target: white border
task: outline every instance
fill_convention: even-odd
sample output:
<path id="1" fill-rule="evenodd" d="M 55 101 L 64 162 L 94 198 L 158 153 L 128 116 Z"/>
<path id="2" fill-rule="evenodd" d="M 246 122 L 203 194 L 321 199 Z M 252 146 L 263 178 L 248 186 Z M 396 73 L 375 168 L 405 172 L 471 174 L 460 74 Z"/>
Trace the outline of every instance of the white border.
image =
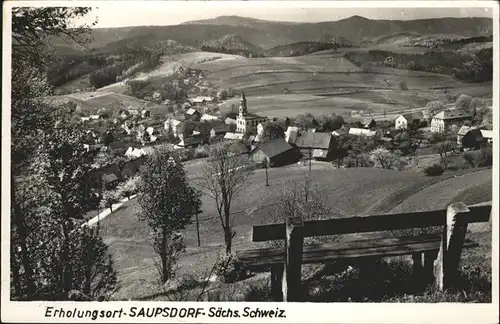
<path id="1" fill-rule="evenodd" d="M 60 302 L 9 302 L 9 293 L 10 277 L 9 273 L 10 201 L 10 110 L 4 107 L 10 107 L 10 70 L 11 25 L 10 9 L 15 5 L 30 6 L 109 6 L 132 7 L 138 5 L 136 1 L 10 1 L 3 3 L 3 37 L 2 122 L 2 195 L 1 278 L 1 322 L 49 322 L 44 318 L 45 306 L 53 306 L 69 308 L 77 305 L 79 309 L 95 309 L 110 310 L 122 307 L 127 309 L 132 306 L 141 307 L 201 307 L 218 306 L 242 309 L 247 306 L 269 309 L 281 308 L 286 310 L 287 318 L 272 319 L 256 318 L 240 318 L 239 322 L 269 322 L 357 323 L 496 323 L 498 319 L 498 245 L 499 151 L 498 133 L 499 129 L 499 64 L 499 7 L 497 1 L 339 1 L 268 1 L 248 2 L 226 1 L 190 2 L 178 1 L 170 2 L 146 1 L 138 4 L 142 7 L 146 6 L 159 7 L 173 6 L 201 10 L 207 6 L 214 7 L 252 7 L 257 5 L 263 9 L 288 7 L 303 8 L 324 8 L 328 7 L 349 8 L 420 8 L 468 8 L 487 7 L 493 10 L 494 67 L 493 90 L 494 124 L 493 201 L 492 219 L 493 229 L 492 259 L 493 291 L 493 304 L 425 304 L 359 303 L 299 303 L 207 303 L 185 302 L 181 303 L 159 302 L 110 302 L 102 303 L 94 302 L 82 303 Z M 159 318 L 129 318 L 100 320 L 66 319 L 68 318 L 50 319 L 54 322 L 131 322 L 139 321 L 152 322 L 208 322 L 212 323 L 227 322 L 238 322 L 235 318 L 211 318 L 207 317 L 189 320 L 176 318 L 157 317 Z"/>

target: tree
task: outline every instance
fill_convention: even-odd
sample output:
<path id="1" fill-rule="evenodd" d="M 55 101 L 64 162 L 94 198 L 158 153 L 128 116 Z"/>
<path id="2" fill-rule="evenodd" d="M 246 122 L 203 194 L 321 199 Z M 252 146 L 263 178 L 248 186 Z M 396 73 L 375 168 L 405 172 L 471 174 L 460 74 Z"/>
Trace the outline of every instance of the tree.
<path id="1" fill-rule="evenodd" d="M 295 124 L 302 129 L 308 129 L 312 128 L 318 124 L 311 113 L 307 113 L 305 114 L 301 114 L 296 116 L 295 120 Z"/>
<path id="2" fill-rule="evenodd" d="M 330 132 L 337 129 L 341 128 L 344 123 L 344 120 L 342 116 L 333 114 L 329 114 L 331 115 L 323 115 L 320 117 L 319 124 L 321 126 L 322 132 Z"/>
<path id="3" fill-rule="evenodd" d="M 138 199 L 141 219 L 145 220 L 151 232 L 151 242 L 156 253 L 160 259 L 160 270 L 162 283 L 168 281 L 176 271 L 175 266 L 180 253 L 186 250 L 181 236 L 177 232 L 185 228 L 185 226 L 191 223 L 191 219 L 200 209 L 201 205 L 200 194 L 188 184 L 186 174 L 182 164 L 178 162 L 166 147 L 155 148 L 153 155 L 148 155 L 144 164 L 139 173 L 140 179 L 138 187 L 139 195 Z"/>
<path id="4" fill-rule="evenodd" d="M 113 212 L 112 205 L 118 202 L 120 197 L 119 196 L 117 191 L 112 190 L 108 190 L 103 193 L 102 199 L 100 203 L 102 208 L 109 208 L 111 212 Z"/>
<path id="5" fill-rule="evenodd" d="M 263 133 L 261 139 L 262 143 L 263 142 L 271 140 L 278 138 L 284 138 L 285 136 L 283 128 L 280 123 L 276 122 L 268 122 L 263 124 Z"/>
<path id="6" fill-rule="evenodd" d="M 231 254 L 232 240 L 235 234 L 232 227 L 234 222 L 234 215 L 231 214 L 231 207 L 234 200 L 241 192 L 247 183 L 249 176 L 253 173 L 253 169 L 248 165 L 248 159 L 242 155 L 234 154 L 231 150 L 231 143 L 225 142 L 221 142 L 215 144 L 210 147 L 208 159 L 203 163 L 200 184 L 207 196 L 214 200 L 223 231 L 227 254 Z"/>
<path id="7" fill-rule="evenodd" d="M 395 163 L 395 156 L 388 150 L 384 148 L 377 148 L 371 152 L 371 156 L 370 157 L 371 161 L 373 161 L 376 167 L 380 167 L 384 169 L 392 169 Z"/>
<path id="8" fill-rule="evenodd" d="M 446 170 L 448 163 L 448 154 L 452 149 L 452 142 L 450 141 L 443 141 L 445 142 L 438 143 L 435 148 L 435 151 L 440 155 L 441 161 L 445 170 Z"/>
<path id="9" fill-rule="evenodd" d="M 19 7 L 13 9 L 12 26 L 12 84 L 11 103 L 12 121 L 11 224 L 11 274 L 16 297 L 24 300 L 47 299 L 66 300 L 73 289 L 84 289 L 77 273 L 82 273 L 83 266 L 93 270 L 92 275 L 83 277 L 90 285 L 91 295 L 97 286 L 109 291 L 114 287 L 112 263 L 101 259 L 107 252 L 103 249 L 78 263 L 79 256 L 76 249 L 91 251 L 99 245 L 99 238 L 93 234 L 86 234 L 74 229 L 81 221 L 88 204 L 91 192 L 87 176 L 93 156 L 82 147 L 86 137 L 77 123 L 71 121 L 72 107 L 55 108 L 46 97 L 52 93 L 44 75 L 45 69 L 52 59 L 48 42 L 51 37 L 67 38 L 83 46 L 85 42 L 84 36 L 88 26 L 71 26 L 71 22 L 89 12 L 90 8 L 68 7 Z M 102 285 L 97 277 L 108 283 Z M 96 239 L 84 240 L 85 237 Z"/>
<path id="10" fill-rule="evenodd" d="M 92 22 L 90 25 L 84 24 L 72 27 L 71 23 L 88 14 L 92 9 L 88 7 L 16 7 L 12 9 L 12 57 L 14 66 L 29 64 L 38 68 L 44 68 L 52 59 L 52 54 L 46 51 L 49 38 L 54 37 L 61 38 L 67 42 L 85 46 L 89 40 L 87 37 L 91 27 L 95 25 L 97 21 Z"/>
<path id="11" fill-rule="evenodd" d="M 457 99 L 455 103 L 456 108 L 465 113 L 472 113 L 472 97 L 464 94 L 461 94 Z"/>
<path id="12" fill-rule="evenodd" d="M 406 82 L 404 81 L 400 81 L 399 86 L 400 89 L 403 90 L 408 90 L 408 87 Z"/>
<path id="13" fill-rule="evenodd" d="M 130 200 L 130 196 L 136 193 L 137 193 L 138 187 L 138 183 L 140 179 L 137 175 L 136 176 L 129 178 L 123 183 L 119 184 L 116 190 L 116 191 L 120 193 L 121 197 L 128 198 L 126 199 Z"/>
<path id="14" fill-rule="evenodd" d="M 301 217 L 304 221 L 325 219 L 337 216 L 345 216 L 343 215 L 335 215 L 335 211 L 331 208 L 328 197 L 321 192 L 319 186 L 305 173 L 303 180 L 298 179 L 289 181 L 283 186 L 276 200 L 270 216 L 271 220 L 266 220 L 266 222 L 277 223 L 284 223 L 288 218 L 295 217 Z M 304 244 L 319 243 L 332 240 L 332 236 L 325 236 L 323 237 L 305 238 Z M 273 241 L 269 243 L 273 247 L 283 247 L 284 241 Z"/>
<path id="15" fill-rule="evenodd" d="M 437 101 L 432 101 L 427 104 L 425 108 L 426 108 L 429 118 L 431 118 L 440 112 L 444 109 L 444 105 L 441 101 L 435 100 Z"/>

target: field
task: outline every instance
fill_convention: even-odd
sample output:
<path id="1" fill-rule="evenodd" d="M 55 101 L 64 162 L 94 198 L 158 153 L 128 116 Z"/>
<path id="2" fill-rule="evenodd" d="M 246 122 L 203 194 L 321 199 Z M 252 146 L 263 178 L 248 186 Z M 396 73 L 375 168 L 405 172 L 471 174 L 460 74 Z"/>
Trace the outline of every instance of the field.
<path id="1" fill-rule="evenodd" d="M 167 108 L 163 106 L 122 94 L 111 92 L 97 91 L 95 92 L 81 92 L 55 97 L 54 100 L 59 101 L 69 100 L 78 104 L 82 107 L 82 111 L 86 111 L 90 113 L 96 113 L 99 109 L 104 108 L 108 111 L 111 110 L 117 113 L 119 109 L 132 109 L 141 110 L 147 108 L 153 113 L 167 113 Z"/>
<path id="2" fill-rule="evenodd" d="M 331 217 L 335 217 L 389 212 L 398 206 L 404 206 L 405 201 L 423 201 L 416 209 L 425 209 L 425 201 L 436 199 L 436 193 L 444 188 L 451 193 L 438 200 L 444 206 L 456 198 L 452 193 L 456 193 L 458 198 L 469 188 L 480 187 L 484 189 L 481 196 L 469 195 L 468 204 L 491 200 L 491 186 L 487 185 L 488 171 L 491 184 L 491 170 L 481 171 L 462 177 L 454 178 L 452 173 L 437 177 L 429 178 L 420 173 L 387 171 L 379 169 L 365 169 L 361 168 L 341 170 L 335 170 L 329 164 L 313 164 L 313 176 L 321 191 L 325 196 L 335 198 L 330 200 L 334 213 Z M 149 294 L 156 284 L 156 276 L 152 251 L 147 241 L 148 232 L 143 222 L 138 219 L 135 201 L 130 201 L 115 213 L 104 220 L 101 225 L 101 232 L 105 240 L 109 244 L 119 275 L 121 286 L 114 298 L 136 298 Z M 288 181 L 300 178 L 308 171 L 305 166 L 291 166 L 286 168 L 272 169 L 269 174 L 270 187 L 264 186 L 264 170 L 259 170 L 252 176 L 249 184 L 234 203 L 235 225 L 236 235 L 233 250 L 243 249 L 249 246 L 255 246 L 251 242 L 251 225 L 271 222 L 268 217 L 273 209 L 273 204 L 281 189 L 285 187 Z M 203 197 L 203 213 L 199 216 L 200 224 L 201 248 L 197 247 L 195 225 L 190 225 L 184 233 L 188 251 L 181 261 L 180 273 L 192 273 L 200 276 L 213 264 L 223 243 L 223 236 L 213 204 L 207 197 Z M 199 166 L 198 162 L 187 166 L 187 171 L 195 184 Z"/>
<path id="3" fill-rule="evenodd" d="M 454 101 L 455 97 L 463 93 L 479 97 L 491 97 L 492 83 L 468 84 L 461 82 L 450 76 L 427 72 L 404 70 L 384 67 L 378 68 L 358 67 L 342 56 L 349 52 L 365 52 L 383 44 L 364 48 L 342 48 L 337 51 L 329 50 L 297 57 L 247 58 L 238 55 L 204 52 L 195 52 L 164 56 L 161 65 L 149 72 L 136 75 L 132 79 L 151 79 L 160 80 L 171 77 L 181 67 L 199 69 L 203 71 L 203 83 L 214 89 L 232 88 L 238 92 L 243 90 L 248 97 L 248 111 L 271 117 L 293 117 L 307 110 L 315 115 L 334 113 L 347 115 L 352 111 L 380 113 L 423 107 L 431 100 L 440 100 L 446 102 Z M 124 94 L 129 88 L 125 83 L 119 82 L 97 90 L 96 92 Z M 220 107 L 223 113 L 231 111 L 233 103 L 236 109 L 239 105 L 238 98 L 233 98 L 224 103 Z M 394 46 L 403 52 L 415 53 L 426 49 Z M 77 79 L 71 85 L 85 83 L 84 79 Z M 406 83 L 407 90 L 401 90 L 401 83 Z"/>
<path id="4" fill-rule="evenodd" d="M 304 108 L 316 115 L 332 112 L 344 114 L 353 110 L 364 111 L 369 109 L 373 112 L 389 112 L 425 106 L 427 102 L 434 100 L 450 101 L 454 96 L 464 93 L 484 97 L 491 97 L 491 83 L 483 84 L 464 84 L 449 76 L 433 73 L 386 68 L 360 68 L 344 58 L 342 53 L 325 51 L 299 57 L 265 58 L 246 58 L 238 56 L 204 52 L 198 52 L 174 55 L 164 59 L 164 63 L 158 68 L 146 74 L 141 74 L 139 78 L 156 78 L 169 77 L 181 66 L 204 70 L 204 81 L 217 89 L 230 88 L 240 91 L 244 90 L 248 100 L 249 111 L 272 117 L 294 116 L 304 112 Z M 122 93 L 127 89 L 125 85 L 115 84 L 99 90 L 114 91 Z M 229 112 L 233 104 L 238 105 L 238 99 L 232 99 L 221 105 L 222 112 Z M 408 90 L 401 90 L 400 82 L 405 82 Z"/>

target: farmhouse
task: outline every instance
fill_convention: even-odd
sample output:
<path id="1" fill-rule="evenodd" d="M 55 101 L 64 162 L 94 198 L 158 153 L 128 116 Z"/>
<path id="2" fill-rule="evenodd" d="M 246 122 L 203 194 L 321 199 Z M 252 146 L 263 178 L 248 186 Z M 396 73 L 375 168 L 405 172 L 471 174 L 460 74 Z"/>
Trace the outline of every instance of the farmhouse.
<path id="1" fill-rule="evenodd" d="M 193 147 L 201 146 L 205 144 L 208 144 L 209 141 L 208 136 L 201 134 L 197 134 L 199 135 L 195 135 L 185 138 L 181 139 L 181 140 L 177 145 L 177 146 L 182 148 Z"/>
<path id="2" fill-rule="evenodd" d="M 301 157 L 300 153 L 297 149 L 293 147 L 282 138 L 277 138 L 272 140 L 262 143 L 252 151 L 250 152 L 249 156 L 250 160 L 256 163 L 261 163 L 267 159 L 270 167 L 274 167 L 281 166 L 294 163 L 298 161 Z"/>
<path id="3" fill-rule="evenodd" d="M 185 113 L 185 118 L 190 120 L 193 121 L 199 121 L 201 116 L 201 114 L 198 110 L 193 108 L 189 108 Z"/>
<path id="4" fill-rule="evenodd" d="M 468 120 L 472 120 L 472 113 L 466 113 L 458 109 L 450 109 L 442 111 L 433 117 L 431 121 L 431 132 L 444 132 L 453 125 L 457 126 L 461 126 L 464 122 Z"/>
<path id="5" fill-rule="evenodd" d="M 239 110 L 239 114 L 236 119 L 237 119 L 237 127 L 236 131 L 243 134 L 248 132 L 257 133 L 257 126 L 259 123 L 263 123 L 267 121 L 267 118 L 254 114 L 248 113 L 247 109 L 247 105 L 246 98 L 243 92 L 240 102 Z"/>
<path id="6" fill-rule="evenodd" d="M 197 135 L 201 134 L 205 135 L 210 134 L 211 130 L 213 127 L 213 123 L 208 123 L 198 122 L 200 123 L 196 123 L 194 128 L 193 131 L 193 135 Z"/>
<path id="7" fill-rule="evenodd" d="M 224 135 L 224 139 L 227 140 L 242 140 L 244 135 L 243 133 L 238 133 L 228 132 Z"/>
<path id="8" fill-rule="evenodd" d="M 297 138 L 295 144 L 300 150 L 303 155 L 308 156 L 310 155 L 316 159 L 325 160 L 330 158 L 333 146 L 332 133 L 324 133 L 316 132 L 314 133 L 305 133 Z"/>
<path id="9" fill-rule="evenodd" d="M 198 96 L 194 98 L 189 99 L 193 106 L 194 105 L 203 105 L 207 103 L 210 103 L 214 101 L 214 98 L 207 96 Z"/>
<path id="10" fill-rule="evenodd" d="M 229 132 L 230 132 L 231 128 L 231 126 L 229 125 L 223 124 L 213 127 L 210 131 L 210 136 L 213 137 L 220 135 L 224 135 Z"/>
<path id="11" fill-rule="evenodd" d="M 366 118 L 362 120 L 362 124 L 364 128 L 368 129 L 372 129 L 372 128 L 376 127 L 376 121 L 372 118 Z"/>
<path id="12" fill-rule="evenodd" d="M 349 131 L 349 135 L 360 136 L 372 137 L 376 135 L 376 131 L 372 131 L 367 129 L 359 128 L 350 128 Z"/>
<path id="13" fill-rule="evenodd" d="M 481 144 L 485 142 L 485 140 L 480 129 L 477 127 L 462 126 L 457 133 L 457 145 L 461 145 L 463 147 L 476 149 L 480 148 Z"/>
<path id="14" fill-rule="evenodd" d="M 183 121 L 172 118 L 168 118 L 165 122 L 164 125 L 164 129 L 167 130 L 168 130 L 170 126 L 172 130 L 174 136 L 178 136 L 182 135 L 183 130 L 185 125 Z"/>
<path id="15" fill-rule="evenodd" d="M 395 121 L 395 128 L 398 129 L 418 128 L 418 125 L 419 127 L 421 121 L 424 120 L 424 116 L 423 116 L 422 112 L 415 112 L 413 113 L 403 114 L 397 117 Z"/>

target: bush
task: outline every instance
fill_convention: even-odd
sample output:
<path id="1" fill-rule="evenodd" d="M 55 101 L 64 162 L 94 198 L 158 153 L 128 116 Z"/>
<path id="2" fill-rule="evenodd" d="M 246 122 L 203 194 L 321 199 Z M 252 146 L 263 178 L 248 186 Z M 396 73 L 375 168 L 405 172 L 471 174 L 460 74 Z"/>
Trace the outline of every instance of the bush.
<path id="1" fill-rule="evenodd" d="M 200 158 L 208 157 L 209 153 L 208 152 L 208 148 L 205 146 L 198 146 L 194 151 L 194 157 L 195 159 Z"/>
<path id="2" fill-rule="evenodd" d="M 401 81 L 399 84 L 400 89 L 403 90 L 408 90 L 408 87 L 405 81 Z"/>
<path id="3" fill-rule="evenodd" d="M 242 280 L 246 275 L 246 269 L 243 264 L 238 258 L 235 254 L 227 254 L 218 261 L 215 267 L 215 273 L 219 276 L 223 278 L 225 283 L 233 283 L 237 281 Z"/>
<path id="4" fill-rule="evenodd" d="M 438 176 L 443 174 L 444 172 L 444 168 L 440 165 L 436 164 L 432 164 L 434 165 L 428 167 L 424 169 L 424 173 L 428 176 Z"/>

